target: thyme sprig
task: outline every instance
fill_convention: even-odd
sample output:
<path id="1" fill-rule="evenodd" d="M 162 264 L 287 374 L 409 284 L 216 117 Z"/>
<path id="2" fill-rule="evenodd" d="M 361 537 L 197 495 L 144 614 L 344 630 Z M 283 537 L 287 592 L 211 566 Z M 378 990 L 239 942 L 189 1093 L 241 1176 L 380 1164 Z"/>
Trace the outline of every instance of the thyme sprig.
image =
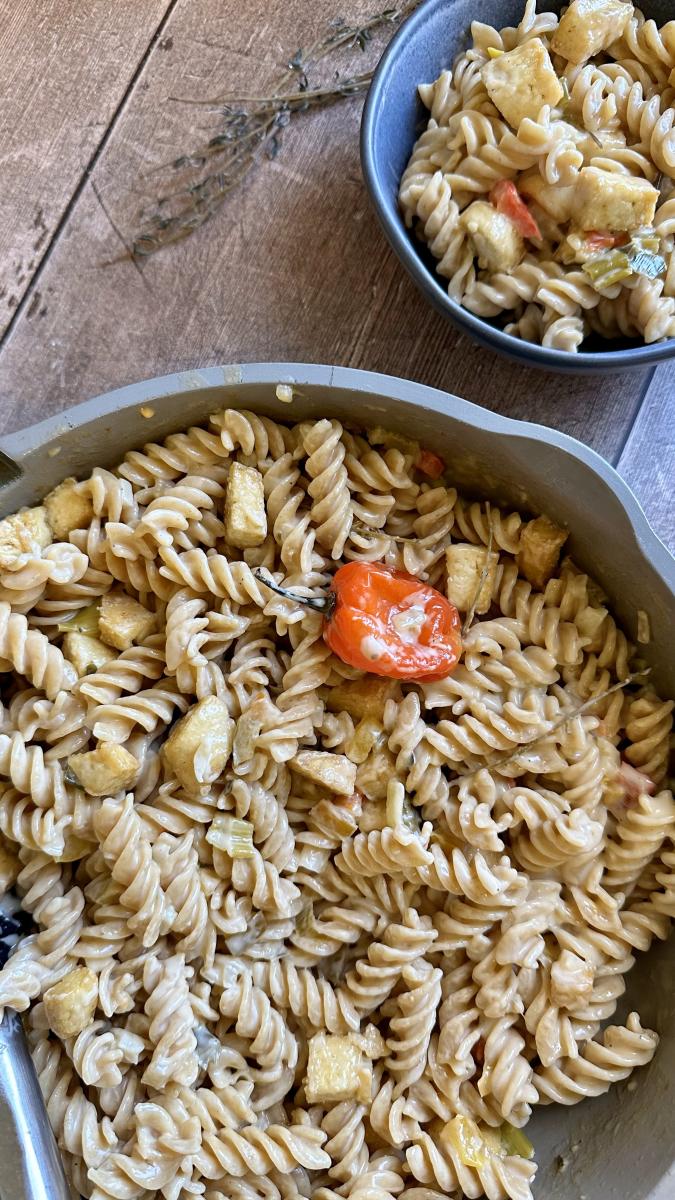
<path id="1" fill-rule="evenodd" d="M 510 752 L 505 755 L 496 757 L 466 771 L 457 773 L 454 777 L 453 782 L 476 775 L 484 768 L 492 772 L 509 764 L 534 747 L 540 744 L 577 717 L 593 710 L 595 706 L 610 696 L 624 689 L 639 679 L 645 678 L 651 672 L 649 667 L 634 672 L 608 688 L 573 707 L 562 711 L 561 715 L 554 721 L 547 724 L 546 728 L 534 737 L 519 744 Z"/>
<path id="2" fill-rule="evenodd" d="M 266 158 L 273 159 L 281 149 L 285 129 L 298 115 L 366 92 L 374 70 L 335 72 L 329 80 L 310 78 L 321 62 L 332 60 L 340 52 L 366 51 L 378 32 L 395 27 L 416 7 L 419 0 L 403 0 L 398 6 L 386 8 L 360 23 L 352 24 L 339 17 L 330 21 L 322 37 L 306 48 L 298 48 L 289 58 L 266 94 L 222 95 L 199 101 L 184 97 L 170 97 L 171 101 L 211 109 L 218 117 L 216 130 L 208 139 L 156 168 L 152 174 L 169 170 L 171 179 L 168 189 L 138 216 L 139 230 L 129 244 L 129 253 L 136 261 L 185 238 L 214 216 L 231 192 L 241 184 L 255 165 Z"/>

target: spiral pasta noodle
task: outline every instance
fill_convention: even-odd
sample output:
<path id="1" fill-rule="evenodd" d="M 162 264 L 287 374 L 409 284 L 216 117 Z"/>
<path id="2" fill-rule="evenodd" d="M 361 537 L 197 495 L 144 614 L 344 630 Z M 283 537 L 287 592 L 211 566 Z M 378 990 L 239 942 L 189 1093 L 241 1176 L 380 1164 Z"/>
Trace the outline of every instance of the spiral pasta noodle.
<path id="1" fill-rule="evenodd" d="M 452 299 L 485 320 L 500 319 L 509 335 L 569 354 L 580 351 L 591 333 L 652 343 L 675 336 L 672 232 L 655 210 L 667 204 L 675 167 L 672 21 L 660 28 L 627 2 L 623 14 L 588 10 L 573 3 L 569 13 L 536 12 L 534 0 L 527 0 L 520 25 L 500 30 L 475 20 L 471 25 L 471 43 L 433 83 L 421 83 L 417 91 L 429 115 L 399 183 L 399 204 L 405 224 L 425 243 Z M 630 216 L 619 211 L 624 200 L 637 205 Z"/>
<path id="2" fill-rule="evenodd" d="M 432 1200 L 443 1195 L 531 1200 L 534 1163 L 508 1149 L 508 1126 L 523 1127 L 537 1104 L 595 1096 L 651 1059 L 658 1037 L 633 1018 L 609 1028 L 636 955 L 666 937 L 675 912 L 675 811 L 667 783 L 673 707 L 632 671 L 633 650 L 593 581 L 559 553 L 564 530 L 460 494 L 446 472 L 430 481 L 418 443 L 377 430 L 358 432 L 330 419 L 287 425 L 230 409 L 198 427 L 129 453 L 117 471 L 96 468 L 89 479 L 64 483 L 79 523 L 2 576 L 0 653 L 8 663 L 0 712 L 0 868 L 35 924 L 0 970 L 0 1006 L 24 1013 L 38 1074 L 70 1180 L 92 1198 L 148 1196 L 244 1200 Z M 580 316 L 569 308 L 570 271 L 531 256 L 512 274 L 478 278 L 459 219 L 473 186 L 524 159 L 540 177 L 574 168 L 560 149 L 572 138 L 554 115 L 515 135 L 498 115 L 479 74 L 490 53 L 553 38 L 555 25 L 530 2 L 520 26 L 501 32 L 476 24 L 474 49 L 427 95 L 436 116 L 408 178 L 407 200 L 452 283 L 464 280 L 479 308 L 508 292 L 516 321 L 539 320 L 520 306 L 540 307 L 542 338 L 576 341 Z M 383 561 L 449 593 L 448 550 L 489 567 L 480 604 L 465 603 L 461 661 L 446 678 L 414 682 L 374 678 L 338 659 L 323 638 L 323 617 L 301 602 L 324 597 L 337 565 Z M 650 66 L 626 47 L 614 73 L 568 72 L 573 103 L 596 126 L 623 121 Z M 230 493 L 237 465 L 254 484 L 260 507 L 253 544 L 239 546 Z M 542 523 L 556 550 L 545 571 L 527 550 Z M 675 237 L 667 201 L 658 217 L 664 239 Z M 628 32 L 642 55 L 656 35 Z M 615 142 L 616 171 L 636 169 Z"/>

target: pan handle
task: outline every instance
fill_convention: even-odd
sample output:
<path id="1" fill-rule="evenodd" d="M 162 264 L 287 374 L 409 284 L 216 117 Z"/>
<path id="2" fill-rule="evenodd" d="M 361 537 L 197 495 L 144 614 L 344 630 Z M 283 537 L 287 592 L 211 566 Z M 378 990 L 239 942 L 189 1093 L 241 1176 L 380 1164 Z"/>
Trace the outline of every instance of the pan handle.
<path id="1" fill-rule="evenodd" d="M 51 1128 L 19 1016 L 8 1010 L 0 1024 L 0 1200 L 71 1200 L 72 1194 L 67 1184 L 61 1160 Z"/>

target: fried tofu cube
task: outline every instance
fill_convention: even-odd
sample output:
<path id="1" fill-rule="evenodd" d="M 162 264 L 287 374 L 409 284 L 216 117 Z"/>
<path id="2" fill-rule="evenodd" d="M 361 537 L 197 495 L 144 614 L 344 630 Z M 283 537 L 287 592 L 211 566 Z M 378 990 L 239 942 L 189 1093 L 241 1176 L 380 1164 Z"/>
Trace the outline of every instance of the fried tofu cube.
<path id="1" fill-rule="evenodd" d="M 518 178 L 518 189 L 525 196 L 532 200 L 546 213 L 555 220 L 561 223 L 567 222 L 571 217 L 573 209 L 575 189 L 574 185 L 565 187 L 549 184 L 543 177 L 537 167 Z"/>
<path id="2" fill-rule="evenodd" d="M 604 171 L 594 167 L 586 167 L 581 170 L 575 189 L 574 215 L 577 225 L 584 231 L 596 230 L 629 231 L 645 226 L 652 225 L 660 192 L 646 179 Z"/>
<path id="3" fill-rule="evenodd" d="M 225 501 L 225 521 L 227 542 L 233 547 L 242 548 L 256 547 L 263 543 L 267 534 L 267 519 L 262 475 L 254 468 L 233 461 L 228 476 Z"/>
<path id="4" fill-rule="evenodd" d="M 540 38 L 534 38 L 486 63 L 481 69 L 481 76 L 491 100 L 513 128 L 517 129 L 524 118 L 536 119 L 544 105 L 556 105 L 563 96 L 563 88 L 556 74 L 547 50 Z"/>
<path id="5" fill-rule="evenodd" d="M 45 1013 L 50 1029 L 59 1037 L 63 1039 L 74 1038 L 92 1022 L 98 1001 L 98 980 L 96 974 L 88 968 L 77 967 L 44 992 L 43 999 Z"/>
<path id="6" fill-rule="evenodd" d="M 156 627 L 156 616 L 133 598 L 120 591 L 112 591 L 102 597 L 99 612 L 99 630 L 101 639 L 108 645 L 120 650 L 129 649 L 132 644 L 146 638 Z"/>
<path id="7" fill-rule="evenodd" d="M 56 540 L 67 540 L 71 530 L 86 528 L 93 518 L 94 512 L 91 498 L 82 492 L 80 486 L 73 476 L 62 482 L 45 497 L 44 504 L 49 524 Z"/>
<path id="8" fill-rule="evenodd" d="M 113 795 L 127 788 L 133 783 L 139 768 L 139 761 L 122 745 L 103 742 L 95 750 L 72 754 L 68 761 L 69 767 L 86 792 L 94 796 L 102 796 Z"/>
<path id="9" fill-rule="evenodd" d="M 568 532 L 556 525 L 547 516 L 541 516 L 526 524 L 521 530 L 520 545 L 516 560 L 519 572 L 538 590 L 542 590 L 555 571 L 558 563 L 561 549 L 568 537 Z"/>
<path id="10" fill-rule="evenodd" d="M 395 774 L 395 759 L 391 752 L 386 748 L 377 748 L 371 753 L 366 761 L 357 768 L 357 788 L 372 802 L 386 799 L 388 783 Z M 368 804 L 367 811 L 372 807 Z M 364 827 L 361 823 L 361 828 L 365 831 Z"/>
<path id="11" fill-rule="evenodd" d="M 226 703 L 216 696 L 205 698 L 192 707 L 174 726 L 162 750 L 167 765 L 174 774 L 185 791 L 192 795 L 205 794 L 213 782 L 219 777 L 231 755 L 233 746 L 235 723 L 230 717 Z"/>
<path id="12" fill-rule="evenodd" d="M 460 218 L 460 224 L 466 233 L 478 260 L 479 267 L 492 272 L 512 270 L 519 264 L 525 253 L 524 241 L 513 222 L 487 201 L 477 200 L 466 208 Z"/>
<path id="13" fill-rule="evenodd" d="M 551 41 L 551 50 L 573 64 L 582 64 L 609 47 L 612 43 L 621 37 L 634 12 L 634 6 L 621 0 L 573 0 L 562 17 Z"/>
<path id="14" fill-rule="evenodd" d="M 330 688 L 326 696 L 326 705 L 329 711 L 334 712 L 346 711 L 356 722 L 368 717 L 382 719 L 387 700 L 395 698 L 398 692 L 397 681 L 383 677 L 367 676 L 356 680 L 346 681 Z"/>
<path id="15" fill-rule="evenodd" d="M 462 543 L 458 543 L 446 547 L 447 597 L 460 612 L 468 612 L 475 601 L 475 612 L 482 615 L 489 609 L 495 584 L 498 562 L 498 554 L 483 547 Z M 481 585 L 480 581 L 483 571 L 487 571 Z"/>
<path id="16" fill-rule="evenodd" d="M 341 802 L 335 800 L 323 799 L 312 805 L 311 822 L 323 832 L 328 832 L 340 840 L 344 840 L 357 830 L 362 810 L 362 800 L 358 793 L 346 798 Z"/>
<path id="17" fill-rule="evenodd" d="M 289 763 L 292 769 L 330 791 L 340 795 L 351 796 L 355 789 L 357 766 L 344 755 L 329 752 L 302 750 Z"/>
<path id="18" fill-rule="evenodd" d="M 95 670 L 117 657 L 116 652 L 98 638 L 93 636 L 77 632 L 69 632 L 63 637 L 62 648 L 64 654 L 74 665 L 80 677 L 91 673 Z"/>
<path id="19" fill-rule="evenodd" d="M 364 1064 L 361 1050 L 349 1036 L 326 1035 L 320 1032 L 310 1039 L 308 1046 L 308 1056 L 305 1092 L 308 1103 L 337 1103 L 345 1100 L 365 1098 L 365 1103 L 371 1100 L 369 1081 L 372 1077 L 372 1067 L 370 1063 Z"/>
<path id="20" fill-rule="evenodd" d="M 52 543 L 52 534 L 48 524 L 45 509 L 41 507 L 25 508 L 0 521 L 0 570 L 18 570 L 31 558 L 40 556 L 40 552 Z"/>
<path id="21" fill-rule="evenodd" d="M 551 967 L 550 974 L 552 1003 L 561 1008 L 571 1008 L 589 999 L 593 989 L 594 973 L 593 966 L 574 953 L 565 949 Z"/>
<path id="22" fill-rule="evenodd" d="M 383 743 L 386 739 L 381 721 L 371 717 L 366 717 L 357 724 L 352 736 L 345 746 L 350 760 L 358 765 L 365 762 L 372 750 L 379 744 Z"/>

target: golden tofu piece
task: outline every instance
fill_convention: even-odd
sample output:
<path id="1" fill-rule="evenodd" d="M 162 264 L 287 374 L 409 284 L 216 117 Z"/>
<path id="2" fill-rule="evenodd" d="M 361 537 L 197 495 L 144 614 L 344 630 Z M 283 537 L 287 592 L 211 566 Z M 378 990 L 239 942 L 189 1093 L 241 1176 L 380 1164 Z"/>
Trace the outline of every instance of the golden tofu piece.
<path id="1" fill-rule="evenodd" d="M 524 240 L 511 220 L 486 201 L 476 200 L 465 209 L 460 218 L 460 224 L 465 230 L 478 259 L 479 268 L 493 272 L 513 270 L 521 261 L 525 252 Z"/>
<path id="2" fill-rule="evenodd" d="M 231 719 L 225 702 L 216 696 L 205 698 L 192 707 L 174 726 L 162 750 L 167 765 L 187 792 L 193 795 L 205 794 L 211 785 L 221 774 L 232 752 L 235 727 L 235 722 Z"/>
<path id="3" fill-rule="evenodd" d="M 87 634 L 76 632 L 69 632 L 63 637 L 62 647 L 63 653 L 74 665 L 80 677 L 91 673 L 95 670 L 117 657 L 116 652 L 98 638 Z"/>
<path id="4" fill-rule="evenodd" d="M 373 831 L 382 831 L 387 825 L 386 798 L 371 799 L 367 797 L 368 803 L 363 805 L 361 815 L 358 820 L 359 831 L 363 833 L 369 833 Z M 360 786 L 360 780 L 357 774 L 357 786 Z M 386 787 L 383 787 L 382 791 L 386 792 Z"/>
<path id="5" fill-rule="evenodd" d="M 652 225 L 660 192 L 646 179 L 604 171 L 594 167 L 586 167 L 581 171 L 575 188 L 574 215 L 577 225 L 584 231 L 596 230 L 629 231 Z"/>
<path id="6" fill-rule="evenodd" d="M 621 0 L 573 0 L 562 17 L 551 41 L 551 50 L 573 64 L 582 64 L 609 47 L 612 43 L 620 38 L 634 12 L 634 6 Z"/>
<path id="7" fill-rule="evenodd" d="M 557 568 L 561 548 L 569 536 L 567 531 L 557 526 L 547 516 L 541 516 L 526 524 L 521 530 L 520 545 L 516 560 L 519 572 L 538 590 L 542 590 Z"/>
<path id="8" fill-rule="evenodd" d="M 74 477 L 69 477 L 49 493 L 43 501 L 49 524 L 56 540 L 67 540 L 71 530 L 85 528 L 91 523 L 94 516 L 93 504 L 90 497 L 81 492 L 80 486 Z"/>
<path id="9" fill-rule="evenodd" d="M 488 556 L 487 548 L 463 543 L 457 543 L 446 547 L 447 597 L 460 612 L 468 612 L 475 601 L 475 612 L 482 615 L 489 609 L 495 584 L 498 562 L 498 553 L 491 551 Z M 477 598 L 477 593 L 481 576 L 487 565 L 487 570 Z"/>
<path id="10" fill-rule="evenodd" d="M 312 780 L 328 790 L 340 795 L 351 796 L 355 790 L 357 767 L 344 755 L 329 752 L 302 750 L 290 761 L 289 766 L 303 776 Z"/>
<path id="11" fill-rule="evenodd" d="M 347 797 L 341 802 L 337 800 L 323 799 L 314 804 L 311 811 L 311 822 L 313 826 L 343 841 L 358 829 L 358 821 L 362 812 L 362 801 L 357 792 L 353 796 Z"/>
<path id="12" fill-rule="evenodd" d="M 372 1077 L 372 1067 L 369 1061 L 365 1073 L 362 1052 L 350 1036 L 327 1035 L 320 1032 L 310 1039 L 308 1046 L 308 1056 L 305 1092 L 308 1103 L 335 1103 L 364 1096 L 369 1074 Z M 368 1086 L 367 1102 L 372 1098 Z"/>
<path id="13" fill-rule="evenodd" d="M 267 519 L 262 475 L 254 468 L 233 461 L 228 476 L 225 500 L 225 512 L 226 540 L 232 547 L 247 548 L 261 545 L 267 535 Z"/>
<path id="14" fill-rule="evenodd" d="M 360 1103 L 370 1105 L 373 1098 L 373 1077 L 372 1062 L 369 1060 L 362 1060 L 358 1073 L 359 1081 L 358 1088 L 355 1099 Z"/>
<path id="15" fill-rule="evenodd" d="M 547 50 L 540 38 L 534 38 L 486 63 L 481 69 L 481 76 L 491 99 L 510 125 L 517 130 L 524 117 L 536 120 L 544 105 L 555 106 L 563 96 L 563 88 L 556 74 Z"/>
<path id="16" fill-rule="evenodd" d="M 593 991 L 594 972 L 593 966 L 569 950 L 563 950 L 557 960 L 552 964 L 550 972 L 551 992 L 551 1002 L 559 1008 L 572 1008 L 587 1000 Z"/>
<path id="17" fill-rule="evenodd" d="M 584 637 L 591 639 L 591 643 L 597 637 L 604 623 L 607 616 L 608 610 L 601 606 L 588 605 L 581 610 L 575 617 L 575 624 L 579 633 Z"/>
<path id="18" fill-rule="evenodd" d="M 371 717 L 366 717 L 357 724 L 353 735 L 345 747 L 349 759 L 353 762 L 359 764 L 365 762 L 368 756 L 377 745 L 383 743 L 386 739 L 381 721 Z"/>
<path id="19" fill-rule="evenodd" d="M 114 795 L 132 785 L 139 768 L 139 762 L 123 745 L 103 742 L 99 744 L 95 750 L 78 753 L 70 756 L 68 765 L 86 792 L 94 796 Z"/>
<path id="20" fill-rule="evenodd" d="M 395 698 L 399 687 L 396 681 L 385 677 L 367 676 L 363 678 L 341 683 L 329 689 L 326 695 L 326 706 L 330 712 L 347 712 L 354 720 L 359 721 L 367 717 L 382 718 L 387 700 Z"/>
<path id="21" fill-rule="evenodd" d="M 101 638 L 106 644 L 120 650 L 126 650 L 135 642 L 142 640 L 152 632 L 156 625 L 156 616 L 133 598 L 120 591 L 112 591 L 101 598 L 99 613 L 99 630 Z"/>
<path id="22" fill-rule="evenodd" d="M 74 1038 L 92 1022 L 98 1001 L 98 980 L 96 974 L 88 968 L 77 967 L 44 992 L 43 999 L 45 1013 L 50 1029 L 59 1037 L 63 1039 Z"/>
<path id="23" fill-rule="evenodd" d="M 388 783 L 395 774 L 395 759 L 392 753 L 385 747 L 375 749 L 369 756 L 365 763 L 360 765 L 357 770 L 357 787 L 366 797 L 370 801 L 386 800 Z"/>
<path id="24" fill-rule="evenodd" d="M 35 557 L 52 542 L 52 534 L 48 524 L 44 507 L 23 508 L 18 512 L 0 521 L 0 570 L 18 570 L 31 558 Z"/>
<path id="25" fill-rule="evenodd" d="M 518 178 L 518 190 L 525 196 L 532 200 L 546 213 L 555 220 L 561 223 L 567 222 L 571 217 L 574 204 L 575 189 L 574 185 L 566 187 L 548 184 L 537 167 Z"/>

